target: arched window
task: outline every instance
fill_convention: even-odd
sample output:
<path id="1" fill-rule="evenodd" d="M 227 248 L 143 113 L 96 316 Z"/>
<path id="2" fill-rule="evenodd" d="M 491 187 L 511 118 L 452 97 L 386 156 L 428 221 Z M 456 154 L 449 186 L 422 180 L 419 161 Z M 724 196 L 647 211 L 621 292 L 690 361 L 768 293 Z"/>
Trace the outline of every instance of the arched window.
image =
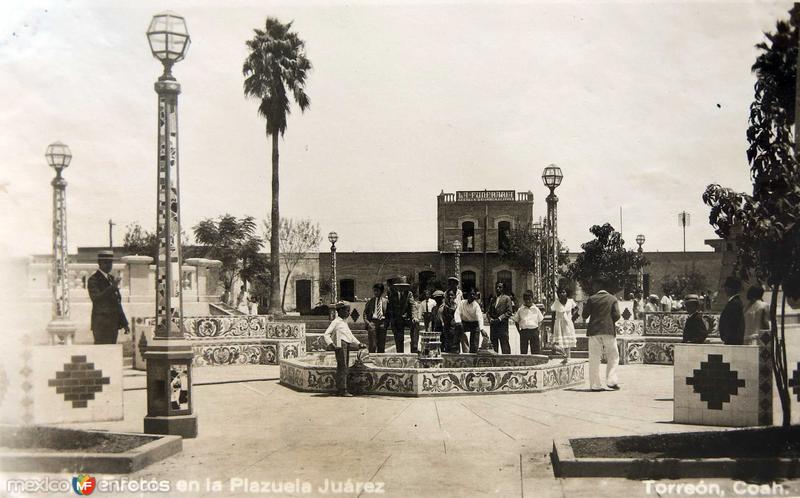
<path id="1" fill-rule="evenodd" d="M 498 225 L 498 247 L 500 250 L 507 251 L 510 246 L 510 239 L 511 223 L 508 221 L 501 221 Z"/>
<path id="2" fill-rule="evenodd" d="M 464 271 L 461 275 L 461 288 L 463 293 L 466 294 L 471 290 L 476 290 L 477 287 L 476 282 L 476 273 L 472 271 Z"/>
<path id="3" fill-rule="evenodd" d="M 502 270 L 497 273 L 497 283 L 503 283 L 504 287 L 504 291 L 509 295 L 513 290 L 513 277 L 511 272 L 507 270 Z"/>
<path id="4" fill-rule="evenodd" d="M 475 226 L 474 222 L 470 221 L 464 221 L 462 224 L 462 251 L 467 252 L 473 252 L 475 249 L 474 234 L 475 236 Z"/>
<path id="5" fill-rule="evenodd" d="M 355 281 L 352 279 L 341 279 L 339 282 L 340 288 L 338 298 L 344 301 L 355 301 Z"/>

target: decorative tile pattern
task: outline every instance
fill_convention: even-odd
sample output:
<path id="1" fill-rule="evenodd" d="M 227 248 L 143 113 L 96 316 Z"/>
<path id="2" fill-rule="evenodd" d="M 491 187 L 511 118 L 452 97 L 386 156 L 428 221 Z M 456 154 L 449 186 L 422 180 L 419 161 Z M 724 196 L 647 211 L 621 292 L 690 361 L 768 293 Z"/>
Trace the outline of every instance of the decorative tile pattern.
<path id="1" fill-rule="evenodd" d="M 738 373 L 730 368 L 730 364 L 722 361 L 722 355 L 710 354 L 707 361 L 701 363 L 700 369 L 694 369 L 694 377 L 686 377 L 686 384 L 693 386 L 693 392 L 700 394 L 700 400 L 707 402 L 708 408 L 722 410 L 722 404 L 730 401 L 732 396 L 737 395 L 740 387 L 745 387 L 746 381 L 738 378 Z"/>
<path id="2" fill-rule="evenodd" d="M 170 410 L 189 410 L 189 385 L 188 366 L 184 364 L 172 364 L 170 367 Z"/>
<path id="3" fill-rule="evenodd" d="M 492 393 L 537 392 L 583 384 L 585 380 L 585 361 L 574 360 L 565 366 L 559 363 L 528 366 L 496 366 L 434 369 L 422 368 L 411 360 L 412 355 L 372 354 L 369 362 L 350 368 L 350 385 L 353 392 L 365 394 L 381 394 L 415 396 Z M 332 353 L 320 353 L 297 360 L 288 360 L 281 363 L 281 383 L 300 390 L 320 392 L 330 392 L 335 390 L 335 362 Z M 391 364 L 399 366 L 395 368 L 384 366 Z M 491 356 L 499 361 L 501 355 Z M 523 357 L 519 357 L 516 361 L 522 361 Z"/>
<path id="4" fill-rule="evenodd" d="M 185 339 L 192 341 L 195 355 L 193 366 L 214 366 L 252 364 L 277 364 L 279 359 L 296 358 L 306 355 L 305 323 L 273 322 L 270 317 L 261 315 L 254 316 L 244 315 L 212 316 L 184 317 L 183 322 Z M 138 345 L 134 353 L 134 367 L 143 371 L 146 367 L 144 353 L 148 343 L 154 336 L 154 319 L 137 317 L 133 321 L 133 340 Z"/>
<path id="5" fill-rule="evenodd" d="M 103 376 L 102 370 L 96 370 L 93 363 L 88 362 L 85 355 L 71 356 L 70 362 L 63 365 L 63 370 L 55 372 L 55 377 L 48 380 L 48 386 L 56 388 L 56 393 L 63 395 L 65 401 L 72 401 L 72 408 L 86 408 L 89 401 L 94 400 L 96 393 L 102 392 L 103 386 L 110 383 L 110 378 Z"/>
<path id="6" fill-rule="evenodd" d="M 793 369 L 790 366 L 788 374 L 788 386 L 790 387 L 791 391 L 798 401 L 800 401 L 800 362 L 797 362 Z"/>
<path id="7" fill-rule="evenodd" d="M 645 312 L 643 320 L 644 324 L 643 335 L 648 336 L 682 336 L 685 323 L 689 315 L 685 312 Z M 703 317 L 709 331 L 709 336 L 719 336 L 718 328 L 719 314 L 704 313 Z"/>
<path id="8" fill-rule="evenodd" d="M 643 335 L 644 329 L 644 324 L 643 320 L 631 319 L 623 319 L 616 322 L 615 326 L 617 335 L 632 336 L 639 336 Z"/>
<path id="9" fill-rule="evenodd" d="M 773 411 L 771 405 L 773 392 L 770 374 L 769 351 L 756 345 L 732 346 L 717 344 L 675 344 L 674 349 L 674 421 L 680 423 L 720 426 L 740 426 L 771 425 Z"/>

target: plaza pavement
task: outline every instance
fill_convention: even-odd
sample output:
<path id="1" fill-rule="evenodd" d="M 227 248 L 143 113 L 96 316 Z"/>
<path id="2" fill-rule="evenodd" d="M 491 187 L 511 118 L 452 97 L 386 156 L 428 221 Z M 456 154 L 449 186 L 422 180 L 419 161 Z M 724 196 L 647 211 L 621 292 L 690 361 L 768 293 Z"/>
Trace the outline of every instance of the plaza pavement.
<path id="1" fill-rule="evenodd" d="M 138 479 L 170 479 L 173 490 L 169 496 L 258 496 L 242 489 L 230 490 L 231 478 L 270 482 L 301 481 L 310 482 L 317 496 L 326 479 L 383 482 L 386 496 L 446 497 L 453 496 L 516 496 L 549 497 L 648 496 L 645 482 L 637 480 L 588 478 L 555 479 L 553 475 L 550 454 L 553 438 L 619 435 L 706 430 L 710 428 L 672 424 L 672 366 L 628 365 L 619 367 L 622 390 L 592 393 L 584 387 L 544 393 L 458 396 L 434 398 L 411 398 L 380 396 L 345 398 L 293 391 L 279 384 L 277 366 L 208 367 L 195 369 L 194 401 L 199 420 L 199 438 L 184 441 L 183 452 L 127 477 Z M 125 420 L 117 422 L 77 424 L 72 427 L 141 432 L 146 403 L 142 372 L 126 371 Z M 197 480 L 202 491 L 178 493 L 178 480 Z M 720 483 L 727 496 L 735 496 L 732 480 L 704 479 L 705 483 Z M 224 492 L 205 490 L 206 479 L 222 481 Z M 800 480 L 783 483 L 788 494 L 800 494 Z M 97 476 L 101 479 L 120 476 Z"/>

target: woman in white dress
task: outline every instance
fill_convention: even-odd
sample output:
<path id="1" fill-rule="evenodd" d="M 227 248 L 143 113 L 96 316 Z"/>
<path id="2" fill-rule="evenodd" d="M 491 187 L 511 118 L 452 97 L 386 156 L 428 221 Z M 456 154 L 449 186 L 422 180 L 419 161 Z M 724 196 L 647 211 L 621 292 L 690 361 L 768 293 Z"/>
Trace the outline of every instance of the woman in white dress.
<path id="1" fill-rule="evenodd" d="M 577 305 L 574 300 L 569 297 L 567 289 L 560 287 L 557 292 L 558 299 L 551 305 L 551 310 L 554 314 L 553 333 L 553 344 L 556 350 L 560 350 L 564 357 L 562 363 L 567 363 L 570 358 L 571 349 L 577 345 L 573 320 L 578 310 Z"/>
<path id="2" fill-rule="evenodd" d="M 246 315 L 250 315 L 250 297 L 249 293 L 246 289 L 246 285 L 242 285 L 238 294 L 236 307 L 238 311 L 239 311 Z"/>

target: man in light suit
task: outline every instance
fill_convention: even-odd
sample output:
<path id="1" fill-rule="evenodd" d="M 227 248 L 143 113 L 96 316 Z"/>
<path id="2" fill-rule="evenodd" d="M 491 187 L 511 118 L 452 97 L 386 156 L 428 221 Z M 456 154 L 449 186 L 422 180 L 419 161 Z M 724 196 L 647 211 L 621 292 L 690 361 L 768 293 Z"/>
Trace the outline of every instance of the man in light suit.
<path id="1" fill-rule="evenodd" d="M 91 329 L 93 333 L 95 344 L 116 344 L 119 329 L 124 329 L 126 334 L 130 332 L 128 321 L 121 304 L 121 296 L 119 290 L 119 279 L 110 274 L 113 264 L 113 251 L 104 250 L 98 253 L 98 270 L 87 280 L 87 287 L 90 298 L 93 304 L 91 318 Z"/>
<path id="2" fill-rule="evenodd" d="M 725 345 L 744 345 L 744 339 L 745 328 L 744 319 L 744 309 L 742 301 L 739 295 L 742 287 L 741 280 L 733 276 L 727 277 L 723 286 L 723 290 L 729 298 L 720 316 L 719 323 L 719 327 L 720 337 Z"/>
<path id="3" fill-rule="evenodd" d="M 583 306 L 582 316 L 584 320 L 589 319 L 587 330 L 589 345 L 589 361 L 590 387 L 592 391 L 603 391 L 600 376 L 601 355 L 605 354 L 607 363 L 606 374 L 606 385 L 613 390 L 619 390 L 619 386 L 616 372 L 619 362 L 619 356 L 615 337 L 616 333 L 615 324 L 621 317 L 618 301 L 615 296 L 603 289 L 609 285 L 604 279 L 599 278 L 593 281 L 596 292 L 586 300 Z"/>
<path id="4" fill-rule="evenodd" d="M 364 319 L 368 335 L 368 344 L 370 353 L 385 353 L 385 347 L 387 328 L 387 306 L 388 300 L 383 296 L 384 288 L 383 283 L 376 283 L 373 287 L 373 297 L 366 303 L 364 311 Z"/>

